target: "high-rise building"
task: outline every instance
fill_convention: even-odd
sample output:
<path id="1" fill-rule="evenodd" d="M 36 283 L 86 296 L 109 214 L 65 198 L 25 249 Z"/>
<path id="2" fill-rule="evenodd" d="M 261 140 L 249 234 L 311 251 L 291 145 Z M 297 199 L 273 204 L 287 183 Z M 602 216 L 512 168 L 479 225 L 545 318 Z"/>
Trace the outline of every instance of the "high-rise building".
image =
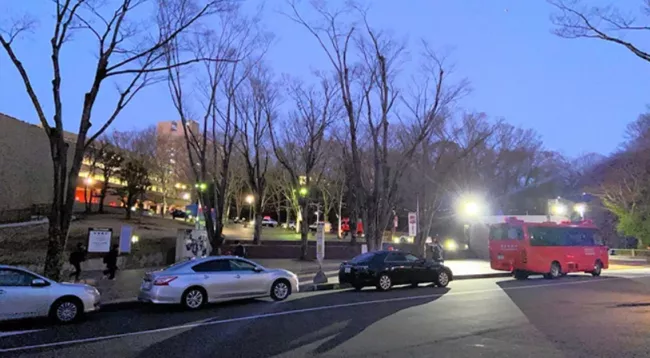
<path id="1" fill-rule="evenodd" d="M 173 121 L 162 121 L 157 123 L 157 131 L 158 135 L 166 135 L 177 136 L 181 137 L 185 135 L 182 126 L 182 121 L 178 120 Z M 199 123 L 193 120 L 188 120 L 187 125 L 190 131 L 196 135 L 198 135 L 199 131 Z"/>

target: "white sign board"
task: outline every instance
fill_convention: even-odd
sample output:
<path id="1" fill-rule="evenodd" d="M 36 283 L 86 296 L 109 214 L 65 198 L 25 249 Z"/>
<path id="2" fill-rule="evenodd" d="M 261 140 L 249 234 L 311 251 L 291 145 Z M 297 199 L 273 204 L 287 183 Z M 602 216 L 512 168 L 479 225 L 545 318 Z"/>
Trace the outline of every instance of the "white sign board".
<path id="1" fill-rule="evenodd" d="M 108 228 L 90 228 L 88 236 L 88 252 L 108 252 L 110 251 L 112 235 L 112 229 Z"/>
<path id="2" fill-rule="evenodd" d="M 413 237 L 416 236 L 417 232 L 417 216 L 415 212 L 409 212 L 408 214 L 408 218 L 409 236 Z"/>
<path id="3" fill-rule="evenodd" d="M 132 227 L 129 225 L 123 225 L 121 228 L 119 240 L 119 251 L 123 253 L 126 253 L 131 251 L 131 249 Z"/>
<path id="4" fill-rule="evenodd" d="M 318 261 L 322 264 L 323 259 L 324 261 L 325 253 L 325 236 L 324 223 L 318 223 L 317 225 L 316 240 L 316 257 Z"/>
<path id="5" fill-rule="evenodd" d="M 177 233 L 176 250 L 176 261 L 180 261 L 189 258 L 202 258 L 210 255 L 212 248 L 207 236 L 207 232 L 204 230 L 188 229 L 179 229 Z"/>

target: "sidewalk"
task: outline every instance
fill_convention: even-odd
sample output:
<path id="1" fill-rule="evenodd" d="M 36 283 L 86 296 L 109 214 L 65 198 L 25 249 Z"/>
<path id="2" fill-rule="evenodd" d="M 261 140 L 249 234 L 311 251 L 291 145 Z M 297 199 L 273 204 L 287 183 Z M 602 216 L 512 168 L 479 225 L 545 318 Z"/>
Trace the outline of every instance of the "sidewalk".
<path id="1" fill-rule="evenodd" d="M 510 277 L 511 272 L 497 271 L 491 269 L 489 261 L 474 259 L 461 259 L 457 260 L 448 260 L 443 263 L 452 270 L 454 276 L 454 280 L 461 280 L 487 278 Z M 339 284 L 338 279 L 338 271 L 334 271 L 333 273 L 326 272 L 328 279 L 328 283 L 315 285 L 311 281 L 303 285 L 301 279 L 301 292 L 323 290 L 347 288 Z"/>
<path id="2" fill-rule="evenodd" d="M 143 276 L 148 272 L 159 268 L 154 267 L 145 269 L 118 270 L 116 277 L 114 281 L 102 279 L 102 271 L 87 271 L 82 273 L 81 281 L 96 286 L 102 295 L 102 303 L 107 304 L 113 304 L 129 302 L 134 302 L 139 291 Z M 299 278 L 301 292 L 345 288 L 338 284 L 338 269 L 341 261 L 335 260 L 324 260 L 323 270 L 328 278 L 328 282 L 324 284 L 313 284 L 313 278 L 319 268 L 317 261 L 301 261 L 290 259 L 260 259 L 255 261 L 267 268 L 282 268 L 294 272 Z M 503 277 L 510 277 L 510 272 L 495 271 L 490 268 L 489 262 L 480 260 L 449 260 L 444 263 L 453 271 L 455 280 Z"/>
<path id="3" fill-rule="evenodd" d="M 102 302 L 107 303 L 117 303 L 131 301 L 135 300 L 140 288 L 141 283 L 145 273 L 158 269 L 161 267 L 153 267 L 149 268 L 122 270 L 118 270 L 114 281 L 103 279 L 102 271 L 83 271 L 81 277 L 81 281 L 97 287 L 102 295 Z M 259 259 L 254 261 L 267 268 L 281 268 L 293 272 L 298 275 L 301 285 L 311 283 L 315 274 L 319 271 L 318 261 L 302 261 L 290 259 Z M 336 260 L 325 260 L 323 264 L 323 269 L 328 277 L 337 275 L 340 261 Z"/>

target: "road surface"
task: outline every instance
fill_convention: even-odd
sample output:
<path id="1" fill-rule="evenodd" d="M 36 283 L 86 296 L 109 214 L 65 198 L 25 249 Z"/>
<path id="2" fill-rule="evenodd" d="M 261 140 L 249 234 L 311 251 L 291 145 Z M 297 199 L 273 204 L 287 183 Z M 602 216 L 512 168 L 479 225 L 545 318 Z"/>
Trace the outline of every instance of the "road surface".
<path id="1" fill-rule="evenodd" d="M 650 271 L 641 269 L 615 272 L 599 278 L 583 275 L 570 276 L 554 281 L 534 278 L 526 281 L 503 279 L 453 281 L 447 289 L 429 287 L 397 288 L 389 292 L 363 291 L 330 291 L 298 294 L 281 303 L 259 300 L 210 306 L 198 312 L 186 312 L 170 307 L 155 308 L 147 307 L 96 314 L 75 325 L 56 327 L 37 322 L 26 322 L 4 326 L 0 344 L 0 356 L 15 357 L 238 357 L 254 358 L 271 357 L 606 357 L 650 357 Z"/>

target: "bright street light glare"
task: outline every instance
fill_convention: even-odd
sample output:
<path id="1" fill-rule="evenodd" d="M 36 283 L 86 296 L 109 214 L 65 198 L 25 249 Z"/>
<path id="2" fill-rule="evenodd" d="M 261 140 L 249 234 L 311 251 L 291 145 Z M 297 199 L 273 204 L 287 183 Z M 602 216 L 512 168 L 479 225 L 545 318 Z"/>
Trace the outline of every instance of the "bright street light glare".
<path id="1" fill-rule="evenodd" d="M 563 215 L 567 213 L 567 208 L 565 205 L 561 204 L 555 204 L 552 208 L 553 213 L 556 215 Z"/>
<path id="2" fill-rule="evenodd" d="M 248 204 L 252 204 L 254 200 L 254 196 L 252 195 L 247 195 L 245 199 Z"/>
<path id="3" fill-rule="evenodd" d="M 466 203 L 464 208 L 465 214 L 472 216 L 476 216 L 479 212 L 480 210 L 479 205 L 475 202 L 471 201 Z"/>

